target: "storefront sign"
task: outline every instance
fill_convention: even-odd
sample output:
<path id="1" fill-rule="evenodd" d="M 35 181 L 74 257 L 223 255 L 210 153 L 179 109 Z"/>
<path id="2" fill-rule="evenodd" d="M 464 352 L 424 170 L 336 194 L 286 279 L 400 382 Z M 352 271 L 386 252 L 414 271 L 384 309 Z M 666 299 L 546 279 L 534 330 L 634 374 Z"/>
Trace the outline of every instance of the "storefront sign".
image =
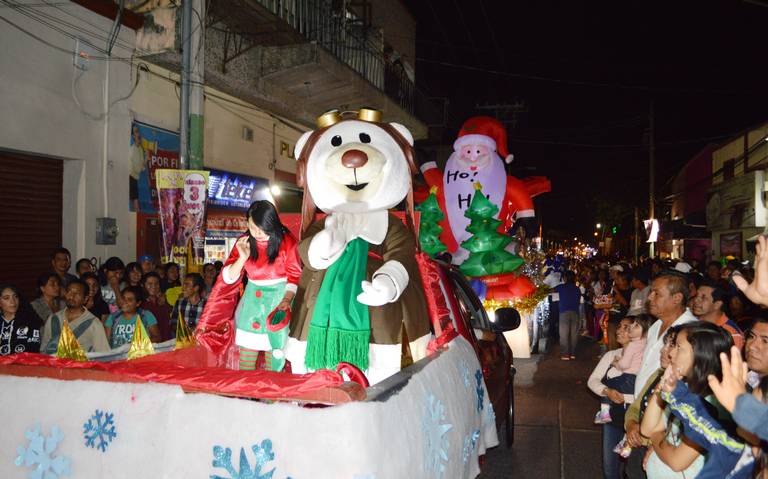
<path id="1" fill-rule="evenodd" d="M 131 127 L 131 133 L 129 157 L 130 165 L 129 188 L 129 210 L 150 214 L 157 213 L 158 209 L 158 201 L 156 183 L 156 170 L 161 169 L 179 169 L 179 134 L 171 131 L 133 120 Z"/>
<path id="2" fill-rule="evenodd" d="M 252 202 L 258 200 L 266 200 L 273 201 L 269 188 L 269 180 L 262 178 L 257 178 L 216 170 L 210 170 L 209 177 L 208 206 L 218 208 L 247 210 Z"/>
<path id="3" fill-rule="evenodd" d="M 200 267 L 204 262 L 204 251 L 205 239 L 203 225 L 205 215 L 206 197 L 206 189 L 208 178 L 208 172 L 200 170 L 173 170 L 161 169 L 156 171 L 156 178 L 162 228 L 162 262 L 176 262 L 185 269 L 187 265 L 187 257 L 190 252 L 193 264 Z"/>

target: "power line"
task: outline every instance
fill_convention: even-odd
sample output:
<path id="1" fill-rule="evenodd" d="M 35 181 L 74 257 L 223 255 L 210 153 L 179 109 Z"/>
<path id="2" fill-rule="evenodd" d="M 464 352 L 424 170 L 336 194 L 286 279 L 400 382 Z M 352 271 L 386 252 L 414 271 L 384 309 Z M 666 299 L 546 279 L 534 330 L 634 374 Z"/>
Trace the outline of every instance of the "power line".
<path id="1" fill-rule="evenodd" d="M 591 87 L 620 89 L 661 93 L 692 93 L 709 94 L 732 95 L 747 95 L 751 96 L 762 93 L 746 90 L 717 90 L 698 88 L 683 89 L 673 88 L 661 88 L 639 85 L 599 82 L 583 80 L 577 80 L 543 76 L 503 71 L 453 63 L 449 62 L 429 59 L 417 56 L 416 60 L 424 63 L 428 63 L 456 69 L 486 73 L 506 77 L 573 85 Z"/>

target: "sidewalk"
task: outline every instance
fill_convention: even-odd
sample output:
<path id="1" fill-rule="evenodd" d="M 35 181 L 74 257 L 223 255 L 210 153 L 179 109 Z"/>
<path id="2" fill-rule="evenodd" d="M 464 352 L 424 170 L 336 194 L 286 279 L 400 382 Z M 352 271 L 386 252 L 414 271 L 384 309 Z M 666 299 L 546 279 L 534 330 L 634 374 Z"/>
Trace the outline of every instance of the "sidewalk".
<path id="1" fill-rule="evenodd" d="M 557 346 L 549 353 L 533 355 L 531 359 L 514 360 L 518 370 L 515 386 L 516 416 L 515 443 L 507 450 L 501 437 L 502 445 L 488 452 L 481 479 L 513 478 L 531 478 L 592 479 L 601 477 L 601 429 L 592 422 L 599 403 L 586 386 L 586 380 L 596 364 L 599 350 L 595 343 L 582 339 L 577 348 L 577 361 L 560 361 Z"/>

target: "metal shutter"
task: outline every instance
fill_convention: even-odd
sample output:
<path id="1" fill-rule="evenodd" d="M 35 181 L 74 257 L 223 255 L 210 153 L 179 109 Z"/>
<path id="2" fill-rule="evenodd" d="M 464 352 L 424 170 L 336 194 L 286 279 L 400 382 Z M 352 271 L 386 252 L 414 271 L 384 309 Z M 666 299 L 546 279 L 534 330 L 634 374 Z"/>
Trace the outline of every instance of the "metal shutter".
<path id="1" fill-rule="evenodd" d="M 11 283 L 17 285 L 27 301 L 35 298 L 38 294 L 35 283 L 37 276 L 51 269 L 50 256 L 52 250 L 61 245 L 62 235 L 63 161 L 0 151 L 0 283 Z"/>

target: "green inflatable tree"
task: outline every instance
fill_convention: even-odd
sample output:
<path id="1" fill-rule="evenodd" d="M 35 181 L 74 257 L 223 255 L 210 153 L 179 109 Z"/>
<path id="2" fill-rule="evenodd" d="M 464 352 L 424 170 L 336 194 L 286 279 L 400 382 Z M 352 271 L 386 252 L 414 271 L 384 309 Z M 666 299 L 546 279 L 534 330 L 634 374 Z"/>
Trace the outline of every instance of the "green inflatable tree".
<path id="1" fill-rule="evenodd" d="M 439 206 L 436 195 L 437 191 L 437 187 L 433 186 L 428 197 L 424 202 L 417 206 L 417 210 L 421 212 L 419 224 L 419 240 L 422 250 L 433 257 L 437 254 L 447 249 L 445 245 L 438 239 L 443 230 L 438 223 L 444 219 L 444 215 Z"/>
<path id="2" fill-rule="evenodd" d="M 480 183 L 475 183 L 475 192 L 469 208 L 464 215 L 472 220 L 466 230 L 474 235 L 460 245 L 470 252 L 469 258 L 460 265 L 460 269 L 467 277 L 480 277 L 512 272 L 525 262 L 522 258 L 503 249 L 512 241 L 511 237 L 501 234 L 496 230 L 502 222 L 494 217 L 500 209 L 482 193 L 482 187 Z"/>

